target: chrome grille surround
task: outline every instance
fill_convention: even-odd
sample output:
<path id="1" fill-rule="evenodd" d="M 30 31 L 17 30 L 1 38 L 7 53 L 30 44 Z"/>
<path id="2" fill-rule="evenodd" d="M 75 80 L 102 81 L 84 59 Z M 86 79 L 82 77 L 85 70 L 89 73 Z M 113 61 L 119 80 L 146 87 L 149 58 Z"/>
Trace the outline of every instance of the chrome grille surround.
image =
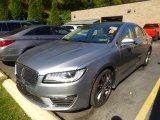
<path id="1" fill-rule="evenodd" d="M 16 76 L 17 76 L 19 80 L 23 80 L 26 81 L 32 85 L 35 85 L 37 82 L 39 77 L 38 73 L 34 70 L 21 64 L 17 63 L 16 64 Z"/>

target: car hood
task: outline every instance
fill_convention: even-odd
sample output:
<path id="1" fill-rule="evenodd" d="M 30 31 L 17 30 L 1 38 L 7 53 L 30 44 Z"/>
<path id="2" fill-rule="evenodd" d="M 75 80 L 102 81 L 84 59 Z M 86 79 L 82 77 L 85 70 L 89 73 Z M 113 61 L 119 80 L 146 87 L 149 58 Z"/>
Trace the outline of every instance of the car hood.
<path id="1" fill-rule="evenodd" d="M 44 75 L 48 73 L 66 71 L 80 69 L 80 65 L 81 66 L 88 63 L 92 60 L 96 58 L 105 52 L 109 45 L 105 44 L 97 43 L 85 43 L 79 42 L 59 41 L 55 41 L 34 48 L 21 55 L 18 59 L 17 62 L 29 67 L 37 71 L 40 75 Z"/>

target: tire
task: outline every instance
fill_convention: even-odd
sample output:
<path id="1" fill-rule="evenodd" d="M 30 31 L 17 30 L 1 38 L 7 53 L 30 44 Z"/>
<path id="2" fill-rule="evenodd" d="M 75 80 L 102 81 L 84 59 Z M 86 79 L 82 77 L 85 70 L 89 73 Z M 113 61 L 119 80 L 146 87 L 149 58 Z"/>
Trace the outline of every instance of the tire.
<path id="1" fill-rule="evenodd" d="M 109 69 L 105 69 L 107 70 L 102 71 L 97 78 L 92 90 L 91 97 L 91 101 L 90 101 L 92 106 L 97 107 L 99 107 L 103 105 L 108 99 L 112 90 L 113 74 L 113 72 Z"/>
<path id="2" fill-rule="evenodd" d="M 147 66 L 150 60 L 151 56 L 151 54 L 152 50 L 150 48 L 147 53 L 145 58 L 144 63 L 144 64 L 142 65 Z"/>

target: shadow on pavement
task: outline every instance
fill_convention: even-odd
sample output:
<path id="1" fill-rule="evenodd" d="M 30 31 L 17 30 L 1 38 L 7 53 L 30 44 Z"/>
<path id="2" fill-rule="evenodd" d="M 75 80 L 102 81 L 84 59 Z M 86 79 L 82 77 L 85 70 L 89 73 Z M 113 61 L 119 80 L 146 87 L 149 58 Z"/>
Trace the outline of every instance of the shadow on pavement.
<path id="1" fill-rule="evenodd" d="M 149 119 L 150 120 L 160 120 L 160 87 L 159 90 L 157 94 L 153 105 Z"/>

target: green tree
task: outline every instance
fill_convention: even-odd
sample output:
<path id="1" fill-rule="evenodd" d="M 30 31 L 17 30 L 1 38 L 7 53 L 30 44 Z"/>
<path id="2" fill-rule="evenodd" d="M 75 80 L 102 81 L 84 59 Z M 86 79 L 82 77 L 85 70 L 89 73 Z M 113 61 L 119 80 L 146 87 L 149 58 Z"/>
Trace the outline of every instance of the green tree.
<path id="1" fill-rule="evenodd" d="M 94 2 L 93 4 L 92 0 L 82 0 L 83 5 L 84 9 L 87 8 L 93 8 L 94 6 Z"/>
<path id="2" fill-rule="evenodd" d="M 62 24 L 66 23 L 70 21 L 71 21 L 71 14 L 70 10 L 62 10 L 64 11 L 60 11 L 60 17 Z"/>
<path id="3" fill-rule="evenodd" d="M 5 0 L 0 0 L 0 20 L 7 20 L 8 18 L 9 11 L 8 8 L 8 2 Z"/>
<path id="4" fill-rule="evenodd" d="M 59 13 L 57 6 L 57 1 L 56 0 L 52 0 L 52 9 L 51 7 L 50 15 L 47 21 L 48 24 L 60 25 L 61 23 L 61 21 Z"/>
<path id="5" fill-rule="evenodd" d="M 10 0 L 9 3 L 9 8 L 11 15 L 13 19 L 18 20 L 25 19 L 25 12 L 22 6 L 22 2 L 19 0 Z"/>
<path id="6" fill-rule="evenodd" d="M 110 2 L 110 0 L 93 0 L 94 7 L 101 7 L 108 6 Z"/>
<path id="7" fill-rule="evenodd" d="M 38 21 L 43 22 L 43 14 L 44 10 L 43 7 L 42 0 L 29 0 L 28 16 L 28 18 L 26 19 L 30 20 L 34 20 Z"/>
<path id="8" fill-rule="evenodd" d="M 111 5 L 115 5 L 122 4 L 122 0 L 111 0 Z"/>

